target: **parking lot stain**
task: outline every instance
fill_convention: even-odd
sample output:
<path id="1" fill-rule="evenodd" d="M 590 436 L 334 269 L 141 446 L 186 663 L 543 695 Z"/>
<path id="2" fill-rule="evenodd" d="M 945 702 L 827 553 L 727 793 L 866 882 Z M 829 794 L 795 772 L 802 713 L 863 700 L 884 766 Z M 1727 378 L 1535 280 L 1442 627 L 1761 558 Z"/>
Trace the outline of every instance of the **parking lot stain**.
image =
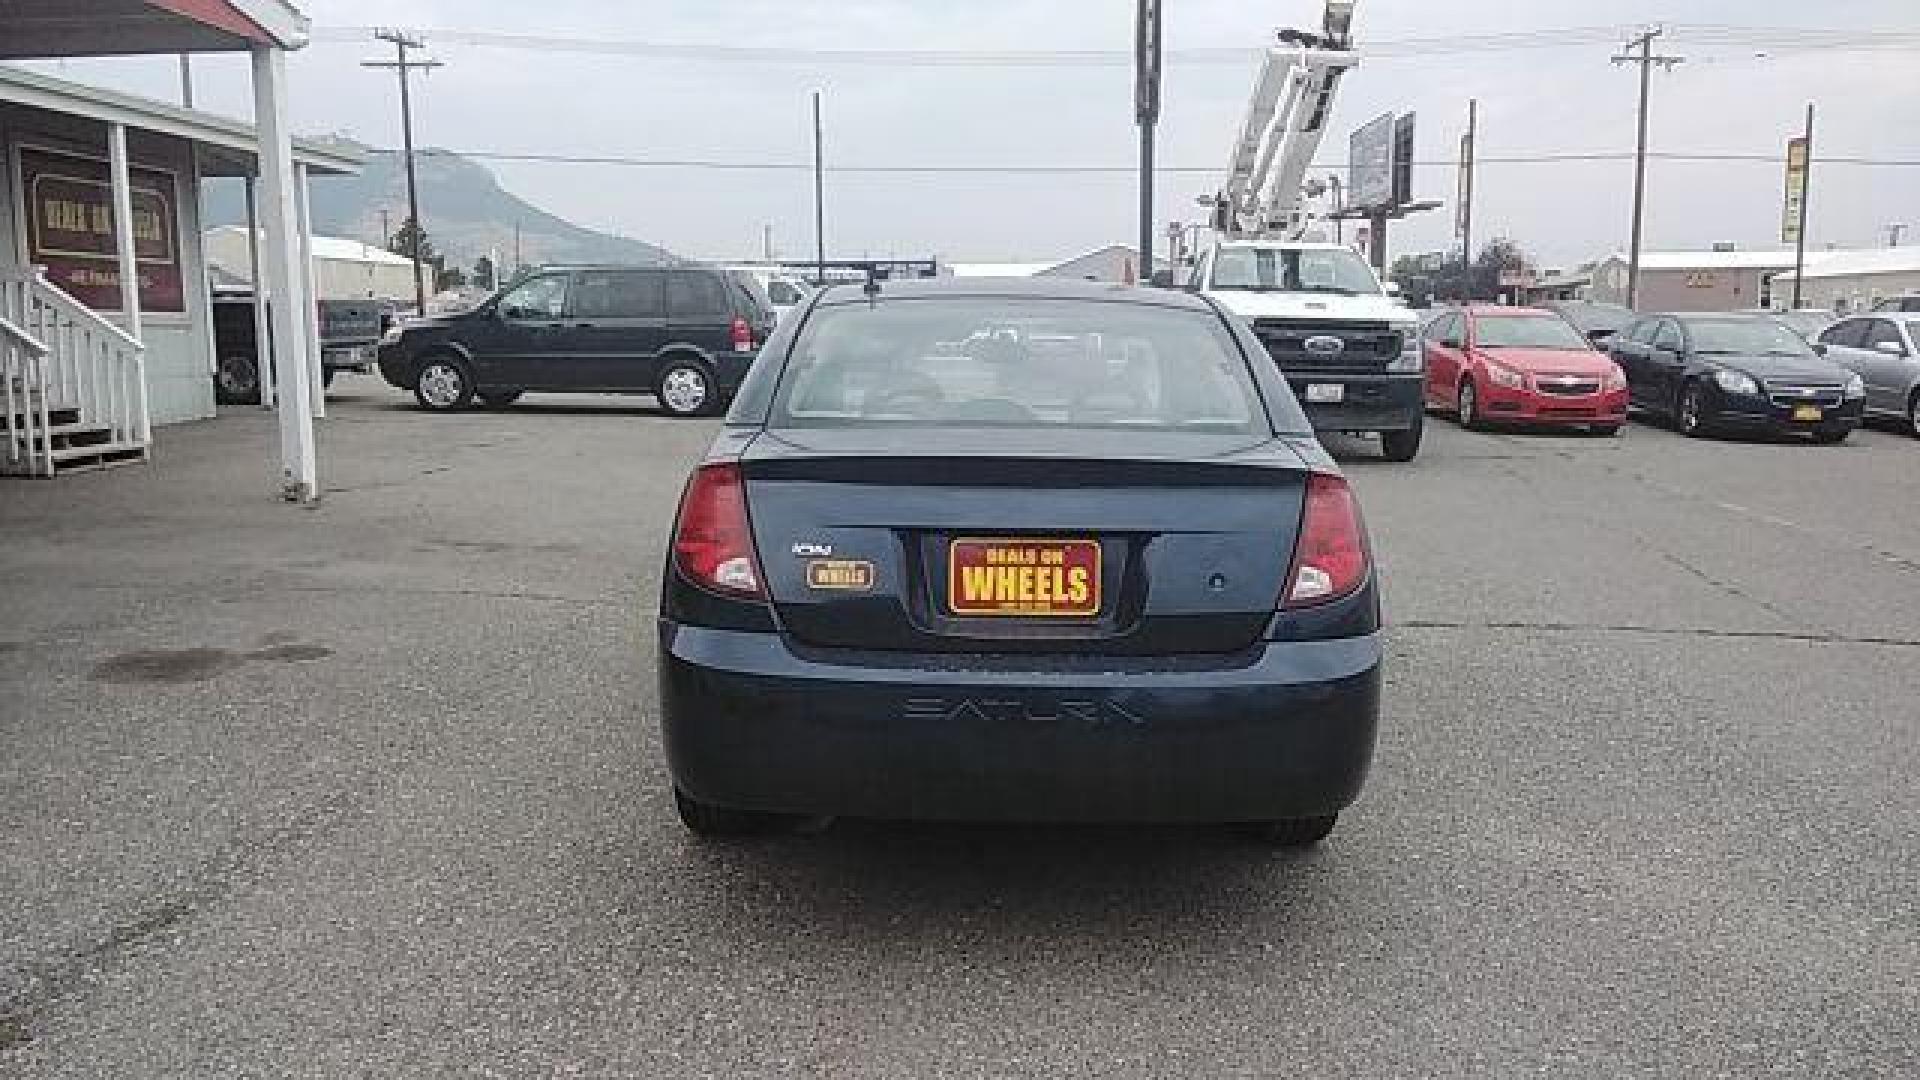
<path id="1" fill-rule="evenodd" d="M 124 653 L 110 657 L 96 665 L 93 676 L 96 680 L 113 683 L 150 683 L 177 684 L 205 681 L 238 664 L 241 658 L 228 650 L 208 648 L 190 648 L 177 650 L 143 650 Z"/>
<path id="2" fill-rule="evenodd" d="M 322 659 L 332 655 L 333 650 L 324 646 L 288 643 L 264 648 L 245 654 L 245 658 L 249 659 L 285 662 L 307 662 Z"/>
<path id="3" fill-rule="evenodd" d="M 204 647 L 174 650 L 141 650 L 117 654 L 98 663 L 93 670 L 93 678 L 98 681 L 122 684 L 180 684 L 207 681 L 248 661 L 309 662 L 333 656 L 333 650 L 323 646 L 284 641 L 241 654 L 230 650 Z"/>

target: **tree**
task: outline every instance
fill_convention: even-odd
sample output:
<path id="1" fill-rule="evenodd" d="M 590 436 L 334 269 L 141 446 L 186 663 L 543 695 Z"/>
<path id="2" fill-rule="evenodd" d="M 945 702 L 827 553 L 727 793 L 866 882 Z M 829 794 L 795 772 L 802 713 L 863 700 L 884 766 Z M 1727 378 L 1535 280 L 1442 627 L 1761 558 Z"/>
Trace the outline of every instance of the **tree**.
<path id="1" fill-rule="evenodd" d="M 464 288 L 468 282 L 468 275 L 458 266 L 441 269 L 436 260 L 435 271 L 435 291 Z"/>
<path id="2" fill-rule="evenodd" d="M 412 258 L 417 253 L 421 263 L 438 263 L 439 257 L 428 235 L 416 225 L 412 218 L 408 216 L 387 240 L 387 249 L 393 253 Z"/>
<path id="3" fill-rule="evenodd" d="M 487 290 L 492 290 L 498 287 L 495 268 L 490 257 L 483 255 L 476 259 L 469 279 L 476 287 Z"/>
<path id="4" fill-rule="evenodd" d="M 1423 289 L 1436 301 L 1451 303 L 1468 303 L 1493 300 L 1500 295 L 1502 276 L 1522 274 L 1531 269 L 1532 263 L 1521 248 L 1507 237 L 1496 237 L 1484 245 L 1470 266 L 1463 267 L 1457 256 L 1444 259 L 1436 267 L 1428 256 L 1403 256 L 1396 260 L 1389 276 L 1401 285 L 1403 292 L 1411 300 Z"/>

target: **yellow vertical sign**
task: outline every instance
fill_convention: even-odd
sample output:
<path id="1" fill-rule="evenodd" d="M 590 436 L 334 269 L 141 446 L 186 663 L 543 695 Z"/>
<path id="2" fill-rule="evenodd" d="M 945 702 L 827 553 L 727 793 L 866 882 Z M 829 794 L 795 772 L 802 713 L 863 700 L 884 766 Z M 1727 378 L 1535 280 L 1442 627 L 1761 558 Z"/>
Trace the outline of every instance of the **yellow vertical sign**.
<path id="1" fill-rule="evenodd" d="M 1805 197 L 1808 164 L 1807 141 L 1804 137 L 1796 137 L 1789 140 L 1787 146 L 1785 186 L 1781 235 L 1783 244 L 1798 244 L 1799 238 L 1802 204 Z"/>

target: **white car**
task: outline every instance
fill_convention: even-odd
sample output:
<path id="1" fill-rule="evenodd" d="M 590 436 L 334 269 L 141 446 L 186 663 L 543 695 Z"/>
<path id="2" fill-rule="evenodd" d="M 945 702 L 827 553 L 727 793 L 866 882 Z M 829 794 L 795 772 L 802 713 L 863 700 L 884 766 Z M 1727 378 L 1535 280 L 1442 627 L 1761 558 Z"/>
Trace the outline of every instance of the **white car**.
<path id="1" fill-rule="evenodd" d="M 748 278 L 755 282 L 770 304 L 777 319 L 784 320 L 788 313 L 804 301 L 814 290 L 804 279 L 784 272 L 777 268 L 765 266 L 735 266 L 728 269 L 736 276 Z"/>

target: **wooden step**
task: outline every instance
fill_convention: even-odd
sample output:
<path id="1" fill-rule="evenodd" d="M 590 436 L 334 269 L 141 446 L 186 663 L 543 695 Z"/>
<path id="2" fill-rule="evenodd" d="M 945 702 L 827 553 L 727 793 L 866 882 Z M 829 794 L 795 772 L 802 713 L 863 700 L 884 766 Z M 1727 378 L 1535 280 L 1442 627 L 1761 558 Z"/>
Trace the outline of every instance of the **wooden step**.
<path id="1" fill-rule="evenodd" d="M 47 418 L 49 425 L 56 427 L 63 425 L 79 423 L 80 411 L 78 407 L 49 408 Z M 26 427 L 30 419 L 37 424 L 38 418 L 37 407 L 29 406 L 32 412 L 15 411 L 10 417 L 0 413 L 0 419 L 4 419 L 16 429 Z M 0 399 L 0 407 L 4 407 L 4 399 Z"/>
<path id="2" fill-rule="evenodd" d="M 147 456 L 147 448 L 136 442 L 109 441 L 54 449 L 51 454 L 57 474 L 103 468 L 144 460 Z"/>

